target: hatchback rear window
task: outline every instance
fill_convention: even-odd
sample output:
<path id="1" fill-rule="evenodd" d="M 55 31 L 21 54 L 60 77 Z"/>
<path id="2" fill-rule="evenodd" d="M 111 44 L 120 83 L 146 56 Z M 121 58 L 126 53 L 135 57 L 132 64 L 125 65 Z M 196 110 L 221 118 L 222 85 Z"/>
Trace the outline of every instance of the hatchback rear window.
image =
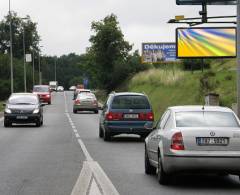
<path id="1" fill-rule="evenodd" d="M 179 127 L 239 127 L 239 125 L 233 113 L 229 112 L 206 111 L 204 112 L 196 111 L 194 112 L 177 112 L 176 115 L 176 126 Z"/>
<path id="2" fill-rule="evenodd" d="M 49 92 L 49 87 L 47 86 L 34 86 L 33 91 L 34 92 Z"/>
<path id="3" fill-rule="evenodd" d="M 111 108 L 114 109 L 150 109 L 150 105 L 148 99 L 144 96 L 136 95 L 133 95 L 129 96 L 118 96 L 114 97 Z"/>

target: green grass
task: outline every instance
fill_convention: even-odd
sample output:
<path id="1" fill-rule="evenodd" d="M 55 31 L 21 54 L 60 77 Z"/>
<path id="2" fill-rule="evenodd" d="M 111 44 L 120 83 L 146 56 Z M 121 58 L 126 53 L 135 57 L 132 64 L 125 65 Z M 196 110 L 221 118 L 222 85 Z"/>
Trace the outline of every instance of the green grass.
<path id="1" fill-rule="evenodd" d="M 5 102 L 0 101 L 0 112 L 2 112 L 4 108 L 3 103 Z"/>
<path id="2" fill-rule="evenodd" d="M 192 74 L 191 72 L 187 71 L 183 71 L 178 68 L 172 69 L 154 69 L 156 68 L 150 70 L 139 73 L 130 79 L 122 89 L 129 91 L 136 92 L 143 92 L 148 95 L 152 105 L 155 113 L 156 119 L 158 119 L 165 109 L 170 106 L 181 105 L 195 105 L 204 104 L 204 95 L 200 91 L 200 77 L 204 74 L 200 71 L 196 71 Z M 217 85 L 214 91 L 220 95 L 220 104 L 223 106 L 231 107 L 232 103 L 236 103 L 236 71 L 234 71 L 235 67 L 236 67 L 235 60 L 217 60 L 212 62 L 211 67 L 211 71 L 215 72 L 216 75 L 215 78 Z M 121 89 L 117 91 L 121 91 Z"/>

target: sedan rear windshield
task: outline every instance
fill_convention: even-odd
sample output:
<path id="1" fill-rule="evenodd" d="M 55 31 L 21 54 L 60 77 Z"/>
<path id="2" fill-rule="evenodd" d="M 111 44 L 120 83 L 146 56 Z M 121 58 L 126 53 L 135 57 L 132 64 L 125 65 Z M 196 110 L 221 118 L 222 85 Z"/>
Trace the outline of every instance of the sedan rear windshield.
<path id="1" fill-rule="evenodd" d="M 179 127 L 239 127 L 239 125 L 236 118 L 233 113 L 229 112 L 206 111 L 203 112 L 197 111 L 193 112 L 177 112 L 176 115 L 176 126 Z"/>
<path id="2" fill-rule="evenodd" d="M 33 88 L 33 92 L 49 92 L 49 87 L 47 86 L 36 86 Z"/>
<path id="3" fill-rule="evenodd" d="M 8 101 L 9 104 L 15 104 L 13 105 L 21 104 L 26 105 L 24 104 L 29 105 L 34 105 L 38 104 L 38 98 L 35 96 L 25 95 L 27 96 L 21 95 L 17 95 L 15 96 L 11 96 Z"/>
<path id="4" fill-rule="evenodd" d="M 114 97 L 111 108 L 114 109 L 150 109 L 150 105 L 148 100 L 145 96 L 135 95 L 132 95 L 128 96 L 118 96 Z"/>

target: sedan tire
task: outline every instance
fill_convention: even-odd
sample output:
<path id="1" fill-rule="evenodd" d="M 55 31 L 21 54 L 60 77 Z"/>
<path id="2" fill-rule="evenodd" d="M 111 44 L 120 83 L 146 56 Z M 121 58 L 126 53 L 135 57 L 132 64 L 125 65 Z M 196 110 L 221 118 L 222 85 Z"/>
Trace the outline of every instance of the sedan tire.
<path id="1" fill-rule="evenodd" d="M 99 138 L 101 138 L 104 136 L 103 132 L 103 128 L 102 130 L 101 125 L 99 125 Z"/>
<path id="2" fill-rule="evenodd" d="M 104 141 L 110 141 L 111 139 L 111 133 L 109 132 L 104 131 L 104 136 L 103 134 Z"/>
<path id="3" fill-rule="evenodd" d="M 73 113 L 76 114 L 77 112 L 77 110 L 75 109 L 73 109 Z"/>
<path id="4" fill-rule="evenodd" d="M 157 174 L 156 173 L 156 168 L 151 165 L 149 159 L 147 152 L 146 145 L 145 147 L 145 173 L 149 175 Z"/>
<path id="5" fill-rule="evenodd" d="M 36 127 L 40 127 L 41 125 L 41 119 L 39 118 L 36 122 Z"/>
<path id="6" fill-rule="evenodd" d="M 4 127 L 11 127 L 12 124 L 10 124 L 12 123 L 5 120 L 4 121 Z"/>
<path id="7" fill-rule="evenodd" d="M 161 158 L 161 156 L 159 152 L 158 159 L 158 163 L 157 176 L 159 184 L 164 185 L 168 184 L 170 179 L 168 173 L 167 175 L 163 169 Z"/>

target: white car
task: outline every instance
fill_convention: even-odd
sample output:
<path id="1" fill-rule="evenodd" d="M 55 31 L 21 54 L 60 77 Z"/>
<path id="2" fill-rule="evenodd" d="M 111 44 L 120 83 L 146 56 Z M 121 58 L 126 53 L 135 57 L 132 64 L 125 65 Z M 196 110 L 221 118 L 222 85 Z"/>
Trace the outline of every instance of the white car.
<path id="1" fill-rule="evenodd" d="M 76 90 L 76 86 L 72 86 L 68 89 L 71 91 L 75 91 Z"/>
<path id="2" fill-rule="evenodd" d="M 58 86 L 57 89 L 58 92 L 63 92 L 64 91 L 64 87 L 62 86 Z"/>
<path id="3" fill-rule="evenodd" d="M 215 173 L 221 175 L 233 174 L 234 175 L 240 175 L 240 123 L 238 118 L 232 110 L 224 107 L 202 106 L 181 106 L 177 107 L 172 107 L 168 108 L 159 121 L 154 129 L 145 140 L 145 174 L 153 174 L 157 172 L 159 184 L 167 184 L 174 175 L 184 173 Z"/>

